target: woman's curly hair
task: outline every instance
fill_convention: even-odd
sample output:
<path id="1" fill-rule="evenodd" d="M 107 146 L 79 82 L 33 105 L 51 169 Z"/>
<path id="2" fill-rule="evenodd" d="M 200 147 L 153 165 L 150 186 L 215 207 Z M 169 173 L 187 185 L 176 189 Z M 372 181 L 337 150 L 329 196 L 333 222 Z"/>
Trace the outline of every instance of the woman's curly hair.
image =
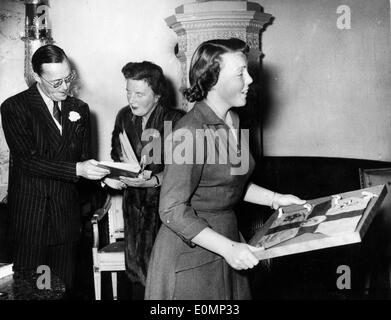
<path id="1" fill-rule="evenodd" d="M 199 101 L 203 100 L 211 89 L 217 82 L 219 77 L 221 60 L 221 55 L 230 52 L 241 52 L 247 55 L 249 48 L 245 42 L 236 38 L 232 38 L 228 39 L 217 39 L 204 42 L 200 45 L 198 47 L 194 53 L 191 61 L 189 74 L 190 88 L 185 89 L 183 92 L 186 99 L 190 102 Z"/>
<path id="2" fill-rule="evenodd" d="M 161 67 L 149 61 L 144 61 L 142 62 L 130 62 L 125 65 L 121 70 L 126 80 L 127 79 L 138 80 L 142 80 L 146 81 L 151 88 L 155 95 L 160 96 L 159 100 L 159 104 L 164 107 L 169 107 L 169 99 L 168 95 L 167 82 Z"/>

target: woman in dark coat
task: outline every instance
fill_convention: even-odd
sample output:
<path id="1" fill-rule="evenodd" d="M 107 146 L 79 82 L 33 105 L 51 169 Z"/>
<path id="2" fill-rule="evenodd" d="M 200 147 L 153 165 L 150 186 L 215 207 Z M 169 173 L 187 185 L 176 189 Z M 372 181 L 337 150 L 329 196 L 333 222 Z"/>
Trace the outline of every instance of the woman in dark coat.
<path id="1" fill-rule="evenodd" d="M 248 182 L 254 167 L 254 160 L 249 152 L 247 131 L 239 130 L 239 120 L 237 114 L 230 108 L 245 106 L 248 88 L 252 81 L 247 69 L 246 44 L 238 39 L 213 40 L 202 43 L 197 49 L 192 58 L 189 77 L 191 87 L 184 93 L 189 102 L 196 101 L 195 106 L 178 122 L 173 135 L 172 164 L 166 163 L 160 199 L 159 213 L 163 223 L 158 233 L 152 253 L 149 267 L 146 288 L 146 299 L 251 299 L 249 287 L 244 269 L 252 268 L 259 262 L 252 252 L 255 248 L 241 242 L 235 214 L 233 208 L 242 198 L 246 201 L 278 208 L 280 206 L 306 203 L 295 196 L 279 194 Z"/>
<path id="2" fill-rule="evenodd" d="M 111 156 L 114 161 L 127 162 L 124 146 L 120 138 L 121 134 L 128 139 L 138 161 L 145 164 L 144 170 L 153 172 L 149 178 L 126 178 L 122 177 L 120 181 L 106 178 L 104 182 L 113 188 L 118 189 L 126 188 L 124 192 L 123 207 L 125 241 L 126 247 L 125 251 L 126 273 L 135 286 L 142 284 L 141 291 L 145 285 L 146 276 L 150 254 L 160 223 L 158 212 L 160 186 L 163 180 L 162 173 L 164 167 L 163 158 L 164 146 L 163 141 L 164 136 L 163 131 L 165 122 L 173 125 L 184 114 L 180 111 L 168 108 L 167 87 L 166 82 L 161 68 L 153 63 L 145 61 L 140 63 L 128 63 L 123 67 L 122 72 L 126 80 L 126 88 L 129 105 L 121 109 L 117 115 L 112 136 L 112 145 Z M 160 146 L 151 150 L 151 146 Z"/>

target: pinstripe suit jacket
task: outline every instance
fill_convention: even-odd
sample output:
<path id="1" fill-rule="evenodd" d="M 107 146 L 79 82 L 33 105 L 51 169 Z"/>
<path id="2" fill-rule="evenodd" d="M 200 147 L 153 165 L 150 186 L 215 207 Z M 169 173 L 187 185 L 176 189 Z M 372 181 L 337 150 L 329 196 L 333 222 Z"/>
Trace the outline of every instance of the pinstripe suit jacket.
<path id="1" fill-rule="evenodd" d="M 69 96 L 62 104 L 62 136 L 56 125 L 35 84 L 28 89 L 7 99 L 1 106 L 1 112 L 3 129 L 10 152 L 10 166 L 8 194 L 8 204 L 11 220 L 11 236 L 15 242 L 41 245 L 66 243 L 77 240 L 79 234 L 80 224 L 76 169 L 76 162 L 89 159 L 89 137 L 90 133 L 89 112 L 89 106 L 82 101 Z M 69 114 L 72 110 L 81 116 L 77 121 L 70 121 Z"/>

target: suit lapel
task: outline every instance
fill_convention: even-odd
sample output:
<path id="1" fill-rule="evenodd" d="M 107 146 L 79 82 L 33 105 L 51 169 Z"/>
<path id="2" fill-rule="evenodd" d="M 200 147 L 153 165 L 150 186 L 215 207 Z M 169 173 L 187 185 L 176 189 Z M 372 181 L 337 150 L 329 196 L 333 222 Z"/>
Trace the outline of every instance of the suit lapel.
<path id="1" fill-rule="evenodd" d="M 77 122 L 73 122 L 69 120 L 69 114 L 72 110 L 73 108 L 73 104 L 72 99 L 68 97 L 65 101 L 62 102 L 62 106 L 61 110 L 62 114 L 62 132 L 61 143 L 59 147 L 58 153 L 61 153 L 66 146 L 67 146 L 70 139 L 73 133 L 75 133 L 76 127 Z"/>
<path id="2" fill-rule="evenodd" d="M 59 130 L 54 121 L 48 109 L 35 84 L 30 89 L 30 103 L 32 107 L 35 111 L 34 113 L 37 117 L 39 123 L 42 127 L 44 131 L 45 137 L 50 143 L 55 148 L 57 148 L 59 144 L 61 139 L 61 135 Z"/>

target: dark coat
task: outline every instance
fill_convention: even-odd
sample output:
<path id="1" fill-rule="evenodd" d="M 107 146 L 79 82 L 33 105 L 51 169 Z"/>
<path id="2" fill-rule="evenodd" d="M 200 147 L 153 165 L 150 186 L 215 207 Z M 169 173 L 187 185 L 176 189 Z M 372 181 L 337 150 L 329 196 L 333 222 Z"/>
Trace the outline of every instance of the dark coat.
<path id="1" fill-rule="evenodd" d="M 28 89 L 6 100 L 1 107 L 2 124 L 6 140 L 10 150 L 10 170 L 8 194 L 8 203 L 11 222 L 11 235 L 14 241 L 20 243 L 42 245 L 67 243 L 77 240 L 80 230 L 79 202 L 77 189 L 76 162 L 87 160 L 89 156 L 89 106 L 82 101 L 69 96 L 62 104 L 62 136 L 56 125 L 35 84 L 34 85 Z M 73 122 L 68 118 L 71 111 L 77 112 L 80 116 L 79 120 Z"/>
<path id="2" fill-rule="evenodd" d="M 160 225 L 160 221 L 158 212 L 160 188 L 141 188 L 129 187 L 124 191 L 123 209 L 125 232 L 125 239 L 126 247 L 125 252 L 126 272 L 131 281 L 140 283 L 144 285 L 146 277 L 150 255 L 155 238 Z M 126 106 L 120 110 L 116 118 L 115 125 L 112 135 L 112 145 L 111 156 L 114 161 L 121 161 L 122 153 L 118 134 L 125 130 L 126 134 L 139 161 L 140 162 L 143 148 L 149 141 L 142 141 L 141 136 L 142 132 L 137 129 L 136 121 L 141 121 L 141 117 L 133 115 L 130 107 Z M 155 129 L 159 131 L 161 151 L 160 161 L 147 165 L 146 170 L 151 170 L 154 175 L 164 170 L 164 160 L 163 156 L 164 148 L 163 140 L 164 136 L 164 121 L 169 121 L 173 127 L 177 120 L 182 117 L 183 112 L 158 105 L 151 114 L 144 129 Z M 155 141 L 159 137 L 154 137 Z"/>
<path id="3" fill-rule="evenodd" d="M 242 175 L 233 175 L 231 169 L 235 166 L 227 160 L 226 164 L 219 162 L 220 149 L 219 145 L 223 140 L 215 140 L 209 149 L 205 145 L 200 147 L 199 141 L 195 139 L 191 140 L 190 149 L 197 150 L 204 150 L 204 158 L 196 160 L 196 152 L 193 153 L 192 163 L 188 164 L 165 164 L 164 178 L 160 198 L 160 216 L 163 223 L 157 236 L 151 257 L 147 281 L 145 299 L 250 299 L 249 287 L 246 275 L 231 268 L 222 257 L 199 246 L 195 246 L 190 240 L 206 227 L 210 227 L 215 231 L 234 241 L 240 241 L 240 237 L 235 213 L 233 209 L 242 197 L 245 186 L 254 166 L 254 160 L 248 152 L 248 169 Z M 206 129 L 215 134 L 221 128 L 225 133 L 230 128 L 204 103 L 197 103 L 192 110 L 178 122 L 175 132 L 181 132 L 177 129 L 187 129 L 193 137 L 197 136 L 197 129 Z M 236 150 L 236 144 L 230 144 L 228 152 L 241 152 L 248 151 L 248 144 L 244 143 Z M 215 155 L 216 162 L 208 161 L 207 156 Z M 175 148 L 183 142 L 174 142 L 173 152 L 175 155 Z"/>

